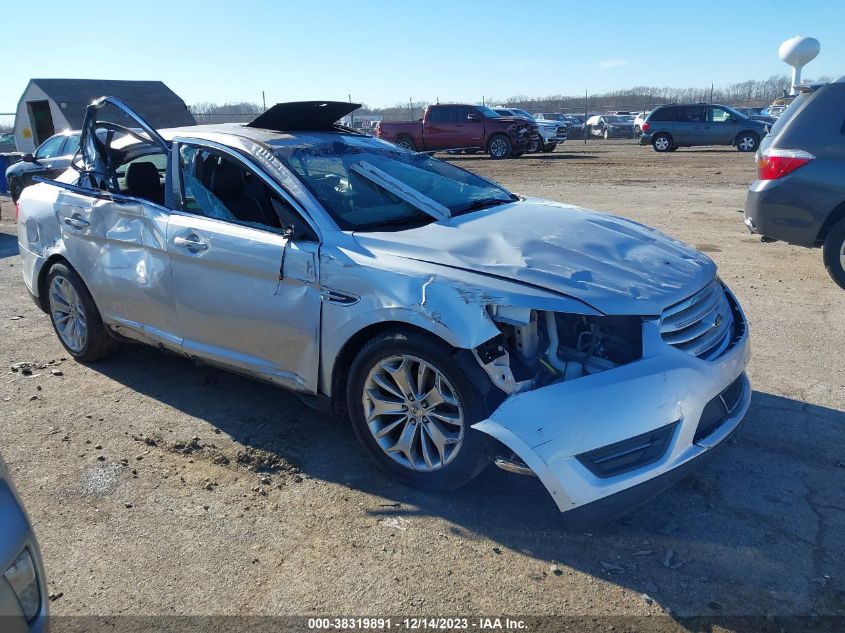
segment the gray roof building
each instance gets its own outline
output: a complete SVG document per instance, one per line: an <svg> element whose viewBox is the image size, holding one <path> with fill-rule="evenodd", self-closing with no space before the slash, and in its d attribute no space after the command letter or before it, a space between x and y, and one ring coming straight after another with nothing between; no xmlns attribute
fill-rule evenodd
<svg viewBox="0 0 845 633"><path fill-rule="evenodd" d="M120 98L156 128L188 126L197 124L184 101L161 81L104 80L88 79L31 79L18 104L15 123L15 140L19 151L30 152L52 134L67 129L79 129L82 125L86 106L99 96L108 95Z"/></svg>

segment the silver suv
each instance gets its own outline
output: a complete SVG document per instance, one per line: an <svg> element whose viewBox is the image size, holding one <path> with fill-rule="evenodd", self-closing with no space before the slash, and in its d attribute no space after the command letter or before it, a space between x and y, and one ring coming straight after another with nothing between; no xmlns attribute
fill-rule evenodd
<svg viewBox="0 0 845 633"><path fill-rule="evenodd" d="M28 633L42 633L48 630L48 613L45 577L38 545L25 511L20 502L4 461L0 454L0 631Z"/></svg>
<svg viewBox="0 0 845 633"><path fill-rule="evenodd" d="M754 120L727 106L715 104L672 104L658 107L650 113L641 127L640 145L652 145L657 152L670 152L682 147L718 145L734 146L741 152L753 152L757 150L761 140L768 132L769 128L766 123Z"/></svg>

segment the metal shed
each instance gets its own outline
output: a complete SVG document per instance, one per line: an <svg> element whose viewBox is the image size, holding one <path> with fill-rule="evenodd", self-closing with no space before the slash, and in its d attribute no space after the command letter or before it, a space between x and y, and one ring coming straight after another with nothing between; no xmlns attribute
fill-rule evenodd
<svg viewBox="0 0 845 633"><path fill-rule="evenodd" d="M86 107L96 98L105 95L115 96L125 102L156 128L185 126L197 124L184 101L161 81L102 80L88 79L31 79L18 103L15 120L15 140L19 152L31 152L42 142L55 133L67 129L77 130L81 127Z"/></svg>

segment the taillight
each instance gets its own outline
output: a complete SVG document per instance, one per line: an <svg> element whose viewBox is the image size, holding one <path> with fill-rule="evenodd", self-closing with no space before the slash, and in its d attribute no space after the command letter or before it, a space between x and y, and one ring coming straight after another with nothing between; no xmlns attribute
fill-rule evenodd
<svg viewBox="0 0 845 633"><path fill-rule="evenodd" d="M763 180L774 180L779 179L793 172L797 169L813 160L815 156L805 151L801 150L773 149L769 148L759 155L757 163L758 171L758 179Z"/></svg>
<svg viewBox="0 0 845 633"><path fill-rule="evenodd" d="M18 222L20 210L20 201L16 201L15 204L16 211L15 220L16 224Z"/></svg>
<svg viewBox="0 0 845 633"><path fill-rule="evenodd" d="M644 121L641 125L641 130L644 132L648 131L650 127L649 123L645 122Z"/></svg>

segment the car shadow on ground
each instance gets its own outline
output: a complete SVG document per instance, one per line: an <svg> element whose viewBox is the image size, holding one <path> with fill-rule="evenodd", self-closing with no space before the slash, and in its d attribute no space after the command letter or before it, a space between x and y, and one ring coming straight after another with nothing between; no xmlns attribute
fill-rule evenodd
<svg viewBox="0 0 845 633"><path fill-rule="evenodd" d="M496 543L489 556L523 555L543 561L536 579L579 571L634 590L679 616L800 612L845 613L845 586L840 561L845 560L845 546L839 536L845 531L845 471L840 453L845 437L845 412L755 391L749 413L738 433L706 465L678 485L627 514L588 531L568 528L548 493L536 478L509 474L492 467L464 488L440 495L398 485L373 465L359 448L348 422L309 409L292 393L141 346L127 346L118 356L89 366L114 380L209 424L209 434L201 440L212 440L216 428L243 445L269 451L300 467L304 475L379 496L386 501L362 511L376 518L396 517L411 526L422 517L439 517L447 522L449 535L470 540L481 534Z"/></svg>
<svg viewBox="0 0 845 633"><path fill-rule="evenodd" d="M18 255L18 245L16 236L4 233L0 233L0 259Z"/></svg>

